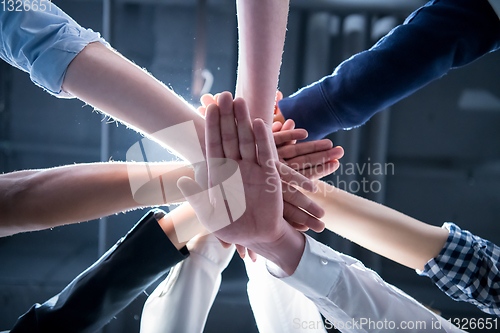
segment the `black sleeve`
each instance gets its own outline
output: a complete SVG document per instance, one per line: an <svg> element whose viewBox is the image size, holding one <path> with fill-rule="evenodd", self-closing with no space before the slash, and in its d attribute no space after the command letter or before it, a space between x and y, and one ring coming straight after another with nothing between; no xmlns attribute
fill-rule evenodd
<svg viewBox="0 0 500 333"><path fill-rule="evenodd" d="M27 332L31 333L80 332L94 332L109 322L113 317L130 303L152 283L166 272L171 267L186 258L190 254L185 247L179 251L175 248L163 231L157 221L166 214L160 210L152 210L145 215L134 227L96 262L77 277L60 293L41 305L36 303L31 309L18 319L11 333Z"/></svg>

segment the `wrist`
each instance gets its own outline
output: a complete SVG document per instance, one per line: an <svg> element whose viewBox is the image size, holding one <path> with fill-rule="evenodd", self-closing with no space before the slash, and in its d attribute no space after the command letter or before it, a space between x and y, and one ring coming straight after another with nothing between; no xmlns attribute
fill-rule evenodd
<svg viewBox="0 0 500 333"><path fill-rule="evenodd" d="M192 239L186 244L192 258L198 256L209 266L211 271L222 273L222 272L228 265L233 256L235 248L233 244L228 248L224 248L219 241L213 234L210 234L206 231L201 233Z"/></svg>
<svg viewBox="0 0 500 333"><path fill-rule="evenodd" d="M248 248L276 264L285 272L289 275L292 275L295 271L302 257L305 246L306 240L303 234L292 227L285 221L282 222L286 224L284 232L276 241L267 243L261 243L253 245L249 245Z"/></svg>
<svg viewBox="0 0 500 333"><path fill-rule="evenodd" d="M174 209L158 221L159 225L175 247L179 250L186 245L189 240L190 240L198 234L205 231L204 228L198 220L192 208L189 204L185 203Z"/></svg>

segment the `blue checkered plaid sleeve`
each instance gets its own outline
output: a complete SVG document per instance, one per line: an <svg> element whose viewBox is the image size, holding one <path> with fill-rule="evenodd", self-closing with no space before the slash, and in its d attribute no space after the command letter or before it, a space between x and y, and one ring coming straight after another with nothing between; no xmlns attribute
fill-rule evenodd
<svg viewBox="0 0 500 333"><path fill-rule="evenodd" d="M489 314L500 316L500 274L499 270L500 248L492 243L461 229L453 223L444 223L443 228L449 229L449 236L446 243L438 256L427 263L423 272L417 272L421 275L427 276L444 292L453 299L459 301L464 301L474 304L483 311Z"/></svg>

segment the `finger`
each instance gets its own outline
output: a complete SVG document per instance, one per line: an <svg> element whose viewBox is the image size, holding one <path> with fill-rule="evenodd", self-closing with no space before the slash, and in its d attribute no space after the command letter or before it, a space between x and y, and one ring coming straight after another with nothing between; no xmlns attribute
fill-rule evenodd
<svg viewBox="0 0 500 333"><path fill-rule="evenodd" d="M210 202L210 199L207 192L204 192L198 184L193 180L187 177L181 177L177 182L177 186L183 195L194 210L198 218L203 224L207 218L211 216L213 211L213 207ZM205 227L209 230L208 226L204 224Z"/></svg>
<svg viewBox="0 0 500 333"><path fill-rule="evenodd" d="M287 119L289 120L286 120L284 124L283 125L282 131L283 130L293 130L295 127L295 122L291 119Z"/></svg>
<svg viewBox="0 0 500 333"><path fill-rule="evenodd" d="M300 170L298 171L306 177L312 180L314 180L322 178L336 171L340 165L338 160L332 160L334 161L329 161L323 164L311 168Z"/></svg>
<svg viewBox="0 0 500 333"><path fill-rule="evenodd" d="M272 128L272 132L275 133L273 132L278 132L280 131L282 127L282 123L278 121L277 121L273 123Z"/></svg>
<svg viewBox="0 0 500 333"><path fill-rule="evenodd" d="M281 91L277 90L276 95L276 102L278 102L283 99L283 95Z"/></svg>
<svg viewBox="0 0 500 333"><path fill-rule="evenodd" d="M283 123L285 122L285 118L284 117L279 110L279 108L276 114L274 114L273 118L273 122L279 121L279 122Z"/></svg>
<svg viewBox="0 0 500 333"><path fill-rule="evenodd" d="M324 217L325 213L324 209L315 202L309 198L304 194L289 184L284 183L282 184L283 194L283 200L286 202L302 209L310 214L319 218Z"/></svg>
<svg viewBox="0 0 500 333"><path fill-rule="evenodd" d="M257 255L258 257L257 253L256 253L253 251L249 249L247 249L248 254L252 261L255 262L257 261Z"/></svg>
<svg viewBox="0 0 500 333"><path fill-rule="evenodd" d="M309 154L301 156L291 159L283 161L287 165L293 169L297 171L310 168L314 168L324 164L329 161L337 159L337 155L338 155L334 149L332 149L327 151Z"/></svg>
<svg viewBox="0 0 500 333"><path fill-rule="evenodd" d="M200 101L203 106L206 107L210 104L216 104L215 100L213 95L208 93L201 96Z"/></svg>
<svg viewBox="0 0 500 333"><path fill-rule="evenodd" d="M226 158L228 158L236 160L240 158L239 146L238 139L238 134L235 121L235 117L233 107L233 98L230 92L223 92L218 98L218 104L220 111L220 121L221 135L224 153Z"/></svg>
<svg viewBox="0 0 500 333"><path fill-rule="evenodd" d="M291 141L296 140L302 140L306 138L307 138L308 134L306 130L302 129L296 129L284 131L283 128L281 131L273 133L275 144L278 147L284 144ZM289 154L291 154L290 149L285 150ZM281 150L278 148L278 154Z"/></svg>
<svg viewBox="0 0 500 333"><path fill-rule="evenodd" d="M314 168L320 165L322 165L329 161L338 159L343 156L343 150L339 151L337 148L333 148L326 151L308 154L291 159L285 160L285 164L289 166L293 169L298 171L303 169Z"/></svg>
<svg viewBox="0 0 500 333"><path fill-rule="evenodd" d="M292 222L303 225L317 232L321 232L324 230L325 226L324 222L320 221L318 218L308 214L299 208L288 203L284 202L283 216L287 221Z"/></svg>
<svg viewBox="0 0 500 333"><path fill-rule="evenodd" d="M309 230L309 228L307 226L293 222L286 221L292 226L292 227L299 231L304 232Z"/></svg>
<svg viewBox="0 0 500 333"><path fill-rule="evenodd" d="M254 134L258 152L258 161L262 168L267 169L271 168L274 169L274 164L266 162L273 159L273 153L270 144L270 137L268 134L268 130L263 120L261 119L255 119L253 123Z"/></svg>
<svg viewBox="0 0 500 333"><path fill-rule="evenodd" d="M206 128L205 133L206 139L207 159L219 158L225 158L220 130L220 120L219 109L216 104L211 104L207 107L206 120Z"/></svg>
<svg viewBox="0 0 500 333"><path fill-rule="evenodd" d="M238 98L233 102L234 108L234 112L236 119L238 123L237 129L238 135L239 149L240 153L242 159L247 159L251 161L256 161L256 151L255 140L249 113L246 103L243 99Z"/></svg>
<svg viewBox="0 0 500 333"><path fill-rule="evenodd" d="M289 130L293 130L295 127L295 122L291 119L287 119L283 125L282 131ZM296 144L297 140L292 140L290 141L286 142L282 145L291 145ZM306 137L308 135L306 130Z"/></svg>
<svg viewBox="0 0 500 333"><path fill-rule="evenodd" d="M218 104L218 100L221 94L222 93L218 93L214 96L214 100L216 104Z"/></svg>
<svg viewBox="0 0 500 333"><path fill-rule="evenodd" d="M281 158L288 159L294 158L299 156L327 150L332 149L333 145L332 141L326 139L322 139L324 140L319 140L315 141L298 143L294 145L284 146L286 147L281 147L278 151Z"/></svg>
<svg viewBox="0 0 500 333"><path fill-rule="evenodd" d="M344 151L343 147L339 146L337 146L333 148L336 149L338 151L339 157L336 157L336 159L339 159L343 157L344 155Z"/></svg>
<svg viewBox="0 0 500 333"><path fill-rule="evenodd" d="M227 248L231 247L232 244L226 242L217 237L216 237L221 244L223 248L227 249Z"/></svg>
<svg viewBox="0 0 500 333"><path fill-rule="evenodd" d="M204 118L206 114L206 107L202 106L201 106L197 108L198 113L202 115Z"/></svg>
<svg viewBox="0 0 500 333"><path fill-rule="evenodd" d="M298 186L310 192L313 192L317 189L313 181L307 178L303 175L284 164L278 161L275 161L277 170L280 175L281 179L287 183L296 186Z"/></svg>
<svg viewBox="0 0 500 333"><path fill-rule="evenodd" d="M281 113L279 109L278 103L282 98L283 100L283 94L278 90L276 93L275 99L274 112L272 113L276 114Z"/></svg>
<svg viewBox="0 0 500 333"><path fill-rule="evenodd" d="M238 253L242 260L243 258L244 260L246 252L246 248L243 246L236 244L235 243L236 249Z"/></svg>

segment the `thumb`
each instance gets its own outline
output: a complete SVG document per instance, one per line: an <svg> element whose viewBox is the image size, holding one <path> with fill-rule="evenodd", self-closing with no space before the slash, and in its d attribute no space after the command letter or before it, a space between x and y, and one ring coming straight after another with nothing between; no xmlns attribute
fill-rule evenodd
<svg viewBox="0 0 500 333"><path fill-rule="evenodd" d="M232 244L230 243L228 243L224 241L217 237L216 237L221 244L224 249L229 249L227 248L231 247Z"/></svg>
<svg viewBox="0 0 500 333"><path fill-rule="evenodd" d="M188 177L181 177L177 182L177 186L187 201L193 208L199 220L203 223L205 222L207 218L211 216L213 209L208 193L208 191L203 191L202 189L195 181Z"/></svg>
<svg viewBox="0 0 500 333"><path fill-rule="evenodd" d="M198 113L204 117L206 116L206 107L202 106L201 106L197 108Z"/></svg>
<svg viewBox="0 0 500 333"><path fill-rule="evenodd" d="M274 121L276 122L273 122L272 127L272 132L275 133L281 131L282 127L282 123L278 121Z"/></svg>

